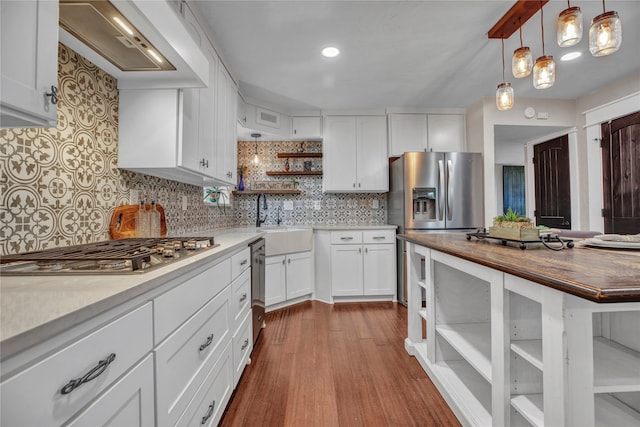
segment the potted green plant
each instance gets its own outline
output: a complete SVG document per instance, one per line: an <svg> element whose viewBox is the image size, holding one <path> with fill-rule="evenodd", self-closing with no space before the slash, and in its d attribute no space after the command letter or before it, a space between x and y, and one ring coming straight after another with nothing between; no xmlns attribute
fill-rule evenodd
<svg viewBox="0 0 640 427"><path fill-rule="evenodd" d="M509 208L505 214L498 216L493 219L493 226L489 228L489 236L517 240L539 240L539 230L534 227L533 223L529 218L522 216L517 212Z"/></svg>
<svg viewBox="0 0 640 427"><path fill-rule="evenodd" d="M218 208L224 214L226 214L226 206L228 198L227 193L220 187L215 186L211 187L204 187L204 202L211 204L215 204ZM222 205L220 202L222 199Z"/></svg>

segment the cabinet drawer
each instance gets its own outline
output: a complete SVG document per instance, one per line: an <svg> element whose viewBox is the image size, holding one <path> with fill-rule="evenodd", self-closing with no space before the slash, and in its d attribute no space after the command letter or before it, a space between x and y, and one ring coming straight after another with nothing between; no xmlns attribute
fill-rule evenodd
<svg viewBox="0 0 640 427"><path fill-rule="evenodd" d="M362 231L350 231L347 230L343 231L335 231L331 232L331 244L355 244L362 243Z"/></svg>
<svg viewBox="0 0 640 427"><path fill-rule="evenodd" d="M221 356L207 373L202 384L190 404L175 425L178 426L216 426L220 420L232 393L233 389L233 362L231 345L230 344L225 347Z"/></svg>
<svg viewBox="0 0 640 427"><path fill-rule="evenodd" d="M233 338L233 346L232 353L233 351L234 375L234 388L237 383L247 363L252 350L252 321L251 311L249 311L243 320L241 326Z"/></svg>
<svg viewBox="0 0 640 427"><path fill-rule="evenodd" d="M235 333L246 313L250 308L252 295L251 294L251 270L247 270L232 283L233 295L230 305L233 318L232 327L232 332Z"/></svg>
<svg viewBox="0 0 640 427"><path fill-rule="evenodd" d="M234 279L250 267L251 263L251 255L250 250L251 249L247 248L236 254L231 257L232 271L232 279Z"/></svg>
<svg viewBox="0 0 640 427"><path fill-rule="evenodd" d="M203 380L203 375L219 356L230 339L231 335L229 322L230 314L229 300L232 293L231 286L228 286L171 335L155 350L156 364L156 379L158 418L158 425L173 425L189 403Z"/></svg>
<svg viewBox="0 0 640 427"><path fill-rule="evenodd" d="M154 299L154 334L155 344L159 343L223 289L231 283L231 260L228 258L193 277L167 292Z"/></svg>
<svg viewBox="0 0 640 427"><path fill-rule="evenodd" d="M147 304L119 318L0 384L1 404L1 415L0 422L2 426L24 425L39 426L63 424L139 361L152 349L152 314L151 303ZM79 385L73 387L72 379Z"/></svg>
<svg viewBox="0 0 640 427"><path fill-rule="evenodd" d="M396 237L395 230L367 230L363 232L363 243L368 244L374 244L379 243L383 244L386 243L391 244L395 243Z"/></svg>
<svg viewBox="0 0 640 427"><path fill-rule="evenodd" d="M100 426L110 425L115 426L155 426L154 386L153 357L150 353L133 369L106 391L86 409L69 423L65 427Z"/></svg>

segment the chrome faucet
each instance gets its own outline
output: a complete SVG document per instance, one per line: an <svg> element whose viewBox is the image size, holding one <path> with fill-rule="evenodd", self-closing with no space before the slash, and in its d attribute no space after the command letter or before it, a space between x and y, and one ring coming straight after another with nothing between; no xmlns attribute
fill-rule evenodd
<svg viewBox="0 0 640 427"><path fill-rule="evenodd" d="M256 225L256 227L260 227L262 223L264 223L266 219L267 218L261 219L260 210L260 200L261 196L264 196L263 202L265 210L267 208L266 201L266 195L260 194L258 194L257 203Z"/></svg>

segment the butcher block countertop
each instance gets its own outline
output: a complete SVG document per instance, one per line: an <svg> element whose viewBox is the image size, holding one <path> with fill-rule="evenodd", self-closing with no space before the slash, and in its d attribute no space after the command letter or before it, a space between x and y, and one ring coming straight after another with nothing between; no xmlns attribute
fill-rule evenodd
<svg viewBox="0 0 640 427"><path fill-rule="evenodd" d="M640 302L640 250L620 250L583 247L577 239L575 248L554 251L546 248L540 244L528 244L525 250L511 244L503 246L499 240L473 238L469 241L464 233L439 233L409 232L398 236L399 240L407 241L532 281L598 303L625 302Z"/></svg>

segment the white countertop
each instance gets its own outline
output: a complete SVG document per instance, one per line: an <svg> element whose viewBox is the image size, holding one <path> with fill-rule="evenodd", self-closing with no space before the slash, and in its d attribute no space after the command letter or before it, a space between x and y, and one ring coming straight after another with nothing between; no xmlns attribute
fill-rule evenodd
<svg viewBox="0 0 640 427"><path fill-rule="evenodd" d="M2 276L0 283L0 360L1 360L128 301L176 278L193 268L213 261L238 249L261 237L264 233L254 231L232 230L193 233L199 236L215 235L215 243L221 245L194 255L188 258L151 271L140 274L110 275Z"/></svg>
<svg viewBox="0 0 640 427"><path fill-rule="evenodd" d="M214 236L217 247L157 269L140 274L110 275L4 276L0 278L0 360L4 359L109 310L114 308L158 287L194 268L213 261L238 249L263 236L270 227L245 227L241 228L218 229L190 233L189 236ZM338 230L397 229L395 225L301 225L281 226L285 228L311 228L315 230Z"/></svg>

